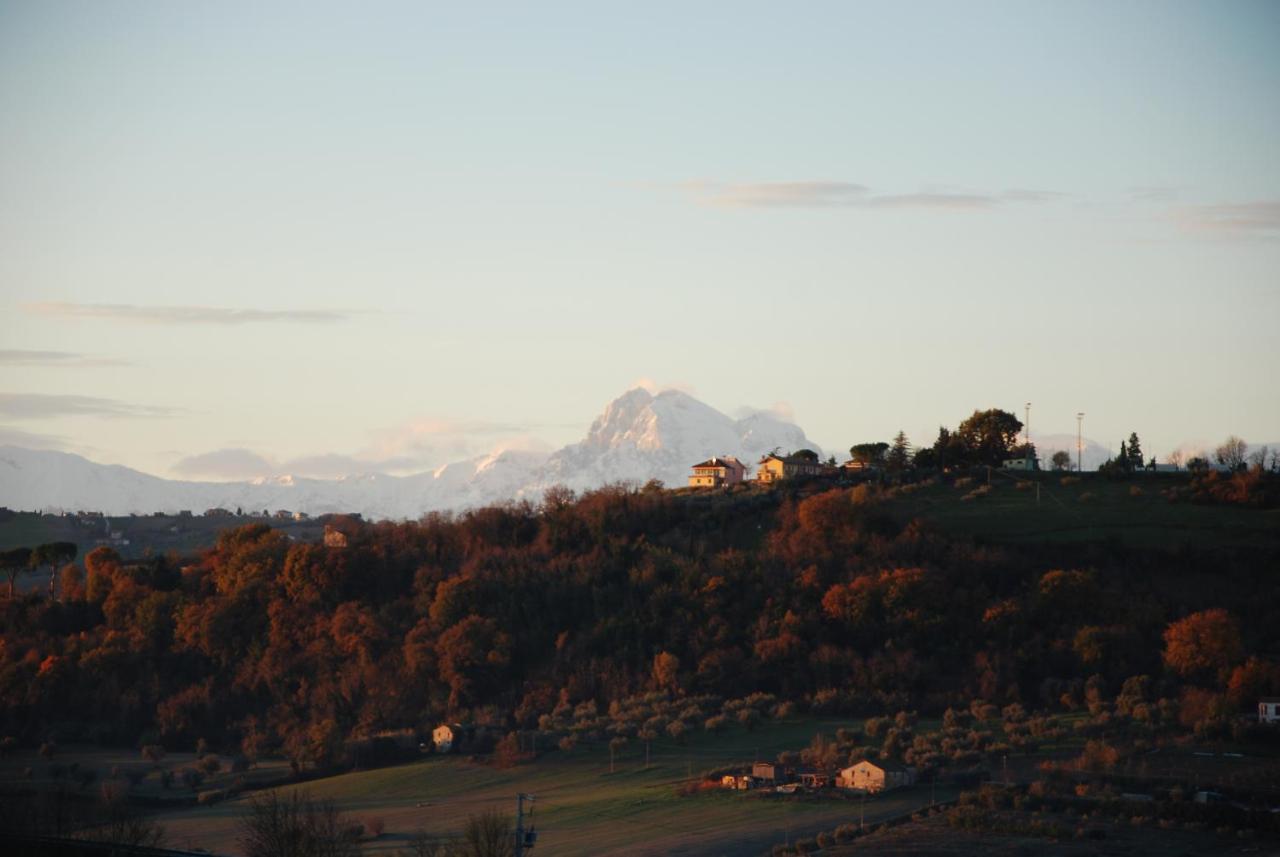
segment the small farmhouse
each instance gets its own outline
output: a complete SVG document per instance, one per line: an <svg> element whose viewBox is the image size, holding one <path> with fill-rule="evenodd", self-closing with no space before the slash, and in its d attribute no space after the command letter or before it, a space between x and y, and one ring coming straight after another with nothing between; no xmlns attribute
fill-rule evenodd
<svg viewBox="0 0 1280 857"><path fill-rule="evenodd" d="M1039 470L1038 458L1033 455L1023 455L1025 456L1015 458L1005 459L1002 464L1002 470L1034 471Z"/></svg>
<svg viewBox="0 0 1280 857"><path fill-rule="evenodd" d="M463 737L463 727L457 724L442 724L433 729L432 738L434 747L437 753L448 753L454 750L455 746L460 743Z"/></svg>
<svg viewBox="0 0 1280 857"><path fill-rule="evenodd" d="M794 455L781 456L774 454L763 456L759 463L756 478L760 483L771 483L785 479L814 476L821 476L825 469L816 456Z"/></svg>
<svg viewBox="0 0 1280 857"><path fill-rule="evenodd" d="M323 539L323 543L325 547L334 548L345 548L348 544L348 538L346 534L338 529L326 524L324 528Z"/></svg>
<svg viewBox="0 0 1280 857"><path fill-rule="evenodd" d="M755 779L759 780L771 785L784 780L784 770L782 766L766 762L757 762L753 764L751 776Z"/></svg>
<svg viewBox="0 0 1280 857"><path fill-rule="evenodd" d="M1280 697L1264 697L1259 700L1258 709L1258 718L1260 723L1266 723L1271 724L1280 723Z"/></svg>
<svg viewBox="0 0 1280 857"><path fill-rule="evenodd" d="M725 457L714 457L693 466L691 475L688 480L689 487L702 488L716 488L740 483L744 481L747 467L735 457L727 456Z"/></svg>
<svg viewBox="0 0 1280 857"><path fill-rule="evenodd" d="M875 762L864 760L841 770L836 782L838 788L857 789L873 793L910 785L915 782L915 769L903 766L889 761Z"/></svg>

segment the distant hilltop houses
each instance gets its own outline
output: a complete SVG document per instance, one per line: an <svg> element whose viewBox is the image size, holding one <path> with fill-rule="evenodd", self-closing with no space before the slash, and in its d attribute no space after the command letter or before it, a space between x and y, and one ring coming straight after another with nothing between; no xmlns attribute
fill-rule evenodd
<svg viewBox="0 0 1280 857"><path fill-rule="evenodd" d="M851 460L838 466L832 462L822 462L816 452L807 449L788 454L770 453L762 456L757 465L754 481L761 484L770 484L789 479L809 477L849 475L875 469L863 461ZM748 482L746 465L734 456L717 456L695 464L688 479L688 488L721 488Z"/></svg>

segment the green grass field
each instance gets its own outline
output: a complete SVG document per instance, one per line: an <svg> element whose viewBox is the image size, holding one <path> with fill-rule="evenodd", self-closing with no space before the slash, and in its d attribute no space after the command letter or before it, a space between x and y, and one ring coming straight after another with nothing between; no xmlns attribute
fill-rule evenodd
<svg viewBox="0 0 1280 857"><path fill-rule="evenodd" d="M111 532L119 532L129 543L112 545L125 559L173 551L181 555L189 555L213 545L220 531L252 523L265 523L301 541L316 541L323 535L323 523L315 520L297 521L261 517L211 518L200 516L153 515L125 516L82 520L76 517L22 512L9 515L0 520L0 550L58 541L69 541L77 545L81 559Z"/></svg>
<svg viewBox="0 0 1280 857"><path fill-rule="evenodd" d="M1117 482L1090 475L1064 486L1060 477L1052 474L1012 474L993 471L990 494L968 501L961 498L986 481L979 479L964 487L945 484L922 485L896 494L886 504L891 513L903 519L918 517L934 522L946 532L1011 543L1068 543L1117 539L1128 546L1174 548L1185 544L1202 547L1226 545L1275 545L1280 542L1280 509L1262 510L1233 506L1171 502L1159 493L1169 486L1186 484L1187 478L1181 474L1143 476Z"/></svg>
<svg viewBox="0 0 1280 857"><path fill-rule="evenodd" d="M369 853L390 854L406 846L408 838L420 830L436 837L458 834L468 817L491 808L514 814L515 796L520 791L537 796L533 818L540 835L537 853L560 855L756 854L766 852L772 844L858 821L862 802L852 797L775 796L715 790L688 797L677 797L676 787L692 773L696 779L704 770L804 748L818 730L832 735L839 726L860 726L859 721L800 719L764 724L750 733L738 729L722 735L701 735L684 747L668 741L653 742L649 766L645 768L643 744L632 743L617 759L615 772L610 773L608 748L601 746L551 753L532 763L504 770L456 756L429 757L410 764L334 776L298 786L317 798L331 799L357 819L382 818L386 833L364 846ZM248 798L202 807L187 807L158 814L173 847L200 846L216 853L235 853L238 826ZM865 817L868 823L914 810L934 797L927 785L866 800ZM940 801L954 797L954 788L939 786L935 797Z"/></svg>

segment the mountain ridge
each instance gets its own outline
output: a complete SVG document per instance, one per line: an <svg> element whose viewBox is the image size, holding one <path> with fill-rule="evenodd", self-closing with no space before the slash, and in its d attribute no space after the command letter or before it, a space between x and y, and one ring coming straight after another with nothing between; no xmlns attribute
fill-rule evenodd
<svg viewBox="0 0 1280 857"><path fill-rule="evenodd" d="M762 411L736 420L686 393L670 389L656 394L636 387L609 403L580 441L550 453L505 450L450 463L406 477L374 472L327 479L281 474L230 483L166 479L119 465L102 465L72 453L0 445L0 505L26 510L99 511L112 515L190 510L197 513L208 508L285 509L310 513L358 512L372 518L411 519L431 511L456 510L513 499L536 499L555 484L583 491L614 482L659 480L669 484L682 484L691 464L713 455L735 455L749 463L776 447L818 449L797 425Z"/></svg>

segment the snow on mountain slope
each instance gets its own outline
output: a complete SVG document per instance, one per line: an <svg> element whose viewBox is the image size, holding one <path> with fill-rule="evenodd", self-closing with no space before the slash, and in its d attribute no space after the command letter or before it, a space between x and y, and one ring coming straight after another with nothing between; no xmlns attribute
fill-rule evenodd
<svg viewBox="0 0 1280 857"><path fill-rule="evenodd" d="M1032 439L1042 468L1050 470L1052 455L1058 451L1065 451L1069 454L1072 470L1077 464L1077 439L1075 435L1065 434L1049 434L1047 435L1034 435ZM1089 438L1083 438L1082 465L1085 471L1095 470L1113 456L1104 446Z"/></svg>
<svg viewBox="0 0 1280 857"><path fill-rule="evenodd" d="M673 486L683 484L692 464L714 455L735 455L750 466L763 454L779 447L788 452L805 447L819 451L797 426L762 413L737 421L682 392L670 390L654 395L638 387L611 403L602 416L597 419L582 442L564 448L551 456L541 475L540 486L563 484L576 490L622 480L644 482L655 478Z"/></svg>
<svg viewBox="0 0 1280 857"><path fill-rule="evenodd" d="M196 482L167 480L115 465L101 465L69 453L0 447L0 505L23 510L92 510L115 514L191 511L198 513L211 507L304 511L309 513L358 512L373 518L413 518L432 510L459 509L521 497L537 500L546 488L559 483L581 491L617 481L645 482L657 478L671 485L682 485L691 464L714 455L735 455L749 465L776 446L788 452L804 447L819 451L798 426L762 412L737 421L686 394L671 390L654 395L635 388L612 402L591 426L585 438L552 454L510 450L442 466L435 470L403 477L371 473L332 480L277 476L241 482Z"/></svg>

